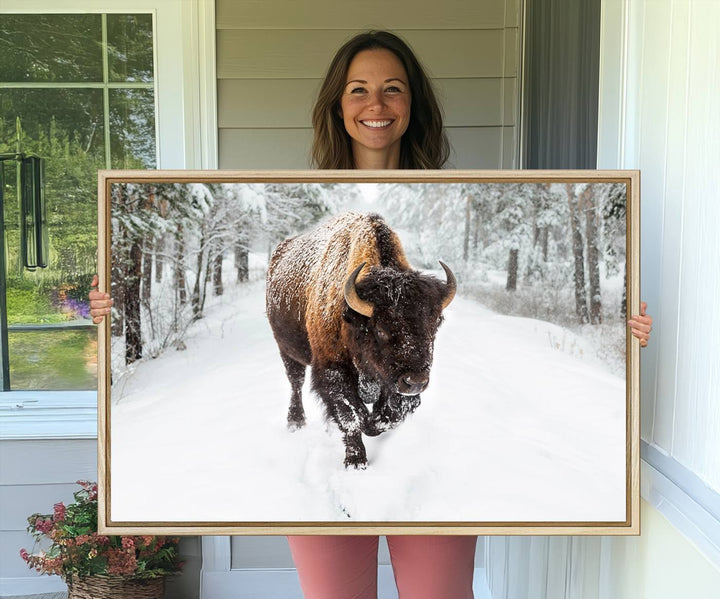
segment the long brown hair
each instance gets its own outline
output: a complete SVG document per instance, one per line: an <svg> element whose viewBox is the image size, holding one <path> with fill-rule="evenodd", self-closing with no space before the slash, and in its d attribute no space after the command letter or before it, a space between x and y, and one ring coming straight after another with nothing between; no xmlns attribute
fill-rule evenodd
<svg viewBox="0 0 720 599"><path fill-rule="evenodd" d="M386 31L370 31L357 35L344 44L336 53L329 67L319 93L312 115L314 134L312 149L312 162L314 167L322 169L354 169L351 143L340 114L340 99L346 83L347 70L355 55L364 50L385 49L396 55L403 65L408 77L412 100L409 125L401 140L400 169L439 169L447 161L449 154L449 144L442 127L442 114L430 81L423 68L408 45L396 35Z"/></svg>

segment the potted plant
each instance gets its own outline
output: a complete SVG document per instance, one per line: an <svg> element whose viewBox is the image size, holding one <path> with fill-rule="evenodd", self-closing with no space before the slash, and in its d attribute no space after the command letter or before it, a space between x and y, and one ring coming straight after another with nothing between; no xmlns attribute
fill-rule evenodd
<svg viewBox="0 0 720 599"><path fill-rule="evenodd" d="M182 565L178 557L178 538L155 536L106 536L97 533L97 484L86 481L77 481L81 488L74 493L75 502L66 506L62 503L55 504L53 514L34 514L28 517L28 532L36 539L32 554L22 548L20 554L30 567L43 574L60 575L68 586L68 599L95 599L109 597L120 599L163 599L165 576L180 572Z"/></svg>

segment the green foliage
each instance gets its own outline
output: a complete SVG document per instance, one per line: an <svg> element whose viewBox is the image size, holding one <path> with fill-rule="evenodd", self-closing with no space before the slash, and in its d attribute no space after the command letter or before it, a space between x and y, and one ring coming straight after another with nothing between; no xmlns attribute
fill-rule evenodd
<svg viewBox="0 0 720 599"><path fill-rule="evenodd" d="M7 290L7 299L8 321L8 325L28 323L58 323L67 319L64 315L55 311L48 297L41 294L37 288L25 286L9 286Z"/></svg>
<svg viewBox="0 0 720 599"><path fill-rule="evenodd" d="M0 48L3 58L0 68L0 80L17 82L58 81L96 81L102 77L101 32L101 15L97 14L4 14L0 22Z"/></svg>
<svg viewBox="0 0 720 599"><path fill-rule="evenodd" d="M35 123L31 130L24 126L18 143L24 152L39 155L45 159L45 191L50 247L50 260L49 269L63 277L90 272L96 269L96 257L97 237L96 233L97 211L96 173L103 165L100 157L88 152L83 148L77 135L72 135L60 127L54 117L47 123ZM15 187L14 162L9 162L5 164L6 178L4 212L6 231L7 262L9 274L22 275L23 271L20 262L20 239L18 201ZM0 118L0 140L7 140L15 124ZM12 151L13 143L0 142L0 151Z"/></svg>
<svg viewBox="0 0 720 599"><path fill-rule="evenodd" d="M70 329L26 332L10 332L8 336L10 359L10 377L13 389L79 390L97 388L97 346L95 329L83 330Z"/></svg>

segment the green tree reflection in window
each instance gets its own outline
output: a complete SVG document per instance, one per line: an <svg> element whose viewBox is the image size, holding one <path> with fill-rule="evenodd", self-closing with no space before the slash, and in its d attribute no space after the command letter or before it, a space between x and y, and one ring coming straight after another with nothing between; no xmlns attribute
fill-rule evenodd
<svg viewBox="0 0 720 599"><path fill-rule="evenodd" d="M88 318L87 296L92 275L97 269L97 170L101 168L155 168L156 162L153 37L152 14L4 14L0 20L0 153L20 151L45 158L45 194L48 210L49 266L32 272L21 267L19 217L13 165L5 164L3 215L4 224L10 377L11 389L94 389L96 385L96 332Z"/></svg>

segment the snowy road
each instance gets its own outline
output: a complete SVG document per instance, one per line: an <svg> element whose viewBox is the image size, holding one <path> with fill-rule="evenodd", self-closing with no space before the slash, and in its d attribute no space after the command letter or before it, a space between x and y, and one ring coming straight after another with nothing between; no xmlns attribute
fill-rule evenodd
<svg viewBox="0 0 720 599"><path fill-rule="evenodd" d="M168 351L159 358L140 364L132 374L115 381L112 394L111 431L112 520L118 521L364 521L616 521L625 519L625 383L591 358L581 339L560 327L540 321L495 315L472 301L458 296L449 308L437 338L430 385L417 412L395 430L374 438L365 438L370 465L363 471L346 471L343 466L344 448L338 429L325 423L315 397L305 388L306 428L292 434L284 427L290 389L264 313L264 284L258 282L232 290L206 309L207 316L191 328L184 351Z"/></svg>

